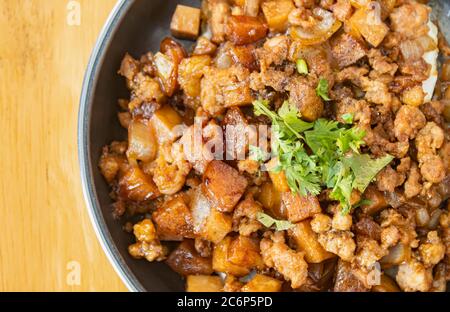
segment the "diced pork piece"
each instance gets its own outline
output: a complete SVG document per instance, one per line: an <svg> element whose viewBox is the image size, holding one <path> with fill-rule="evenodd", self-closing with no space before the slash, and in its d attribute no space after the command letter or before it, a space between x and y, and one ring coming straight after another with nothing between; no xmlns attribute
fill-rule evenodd
<svg viewBox="0 0 450 312"><path fill-rule="evenodd" d="M258 16L260 8L261 0L245 0L244 9L244 11L245 15L254 17Z"/></svg>
<svg viewBox="0 0 450 312"><path fill-rule="evenodd" d="M237 107L233 107L228 109L223 121L223 125L226 129L226 154L228 159L244 160L248 151L249 142L257 142L257 137L256 128L251 129L247 120L241 110Z"/></svg>
<svg viewBox="0 0 450 312"><path fill-rule="evenodd" d="M261 242L260 246L261 248L261 252L264 262L267 266L275 269L284 276L285 280L290 281L292 288L297 288L303 285L307 279L307 270L308 266L304 258L303 252L297 252L289 248L284 242L278 241L275 242L265 237Z"/></svg>
<svg viewBox="0 0 450 312"><path fill-rule="evenodd" d="M194 238L193 223L191 212L184 199L183 196L176 196L176 197L165 202L154 212L152 216L157 228L157 232L160 240L167 241L180 241L184 238Z"/></svg>
<svg viewBox="0 0 450 312"><path fill-rule="evenodd" d="M200 185L193 193L190 205L194 226L194 233L201 238L216 244L220 242L232 229L232 220L231 216L220 212L212 206L212 204L204 193Z"/></svg>
<svg viewBox="0 0 450 312"><path fill-rule="evenodd" d="M247 188L248 183L245 177L244 177L235 169L221 161L214 160L209 163L204 174L203 179L205 193L219 211L224 212L232 212Z"/></svg>
<svg viewBox="0 0 450 312"><path fill-rule="evenodd" d="M298 222L314 216L316 214L321 212L321 208L317 197L312 195L304 196L290 192L282 193L282 204L287 213L288 220L292 222Z"/></svg>
<svg viewBox="0 0 450 312"><path fill-rule="evenodd" d="M248 283L244 285L241 289L242 292L280 292L282 287L283 282L275 278L260 274L256 274Z"/></svg>
<svg viewBox="0 0 450 312"><path fill-rule="evenodd" d="M203 76L203 69L211 64L211 57L208 55L198 55L186 58L181 61L178 74L178 81L182 90L184 91L187 96L194 98L200 96L201 89L200 86L201 79Z"/></svg>
<svg viewBox="0 0 450 312"><path fill-rule="evenodd" d="M227 0L208 0L210 12L210 18L208 22L211 28L212 34L212 41L215 43L222 43L225 39L227 20L231 13L230 7Z"/></svg>
<svg viewBox="0 0 450 312"><path fill-rule="evenodd" d="M195 39L199 36L200 26L201 13L200 9L182 5L177 5L176 9L171 22L170 27L172 34L176 37L183 39Z"/></svg>
<svg viewBox="0 0 450 312"><path fill-rule="evenodd" d="M339 209L336 209L332 219L332 228L336 230L346 231L351 229L352 225L352 216L349 214L343 215Z"/></svg>
<svg viewBox="0 0 450 312"><path fill-rule="evenodd" d="M399 265L398 272L396 276L396 280L398 284L403 291L412 292L417 291L426 292L431 288L433 279L432 272L431 268L427 268L420 262L414 259L412 259Z"/></svg>
<svg viewBox="0 0 450 312"><path fill-rule="evenodd" d="M249 71L242 66L235 66L237 65L224 69L213 67L206 67L204 70L204 76L201 82L201 102L203 109L213 116L222 113L227 107L240 106L251 104L253 100L249 84Z"/></svg>
<svg viewBox="0 0 450 312"><path fill-rule="evenodd" d="M195 249L193 240L184 240L169 256L167 260L167 264L176 272L183 276L192 275L209 275L213 273L212 264L212 259L209 257L201 257Z"/></svg>
<svg viewBox="0 0 450 312"><path fill-rule="evenodd" d="M119 183L119 195L124 198L130 200L140 202L156 198L161 194L150 176L146 175L137 165L134 165L129 167L125 174L120 178Z"/></svg>
<svg viewBox="0 0 450 312"><path fill-rule="evenodd" d="M420 129L421 129L426 125L426 121L425 117L419 108L407 105L402 105L402 106L397 113L394 123L394 130L396 138L401 141L406 141L406 140L415 138Z"/></svg>
<svg viewBox="0 0 450 312"><path fill-rule="evenodd" d="M267 40L266 41L263 46L263 49L258 50L258 55L260 59L261 67L262 68L267 70L267 66L268 67L273 64L276 65L281 65L287 59L289 51L290 43L290 38L285 35L279 35L274 37Z"/></svg>
<svg viewBox="0 0 450 312"><path fill-rule="evenodd" d="M217 46L213 43L207 38L203 36L202 36L197 39L196 45L193 52L193 55L211 55L217 50Z"/></svg>
<svg viewBox="0 0 450 312"><path fill-rule="evenodd" d="M354 229L355 233L359 235L366 236L374 240L379 241L381 238L381 228L379 224L374 221L371 217L368 217L364 216L357 222L356 223Z"/></svg>
<svg viewBox="0 0 450 312"><path fill-rule="evenodd" d="M360 59L366 55L366 50L362 43L350 35L351 34L343 33L331 40L331 44L332 48L331 50L333 57L337 60L338 64L341 68L348 66L355 63Z"/></svg>
<svg viewBox="0 0 450 312"><path fill-rule="evenodd" d="M256 17L248 16L229 16L227 24L226 36L228 40L235 44L240 45L253 43L262 39L266 36L268 30L266 25L262 22Z"/></svg>
<svg viewBox="0 0 450 312"><path fill-rule="evenodd" d="M284 0L280 1L264 1L262 4L262 10L269 26L271 31L282 32L286 31L288 24L288 17L291 11L295 9L295 7L292 0Z"/></svg>
<svg viewBox="0 0 450 312"><path fill-rule="evenodd" d="M231 246L233 241L232 237L228 236L215 245L213 253L213 268L215 272L221 272L233 275L238 277L247 275L250 271L249 267L238 265L230 261L229 257L231 254Z"/></svg>
<svg viewBox="0 0 450 312"><path fill-rule="evenodd" d="M353 11L351 4L349 0L337 0L337 1L331 8L332 11L335 17L339 20L343 22L349 19L350 18Z"/></svg>
<svg viewBox="0 0 450 312"><path fill-rule="evenodd" d="M333 291L338 292L365 292L370 291L365 286L355 275L352 270L350 263L339 259L336 272L336 276Z"/></svg>
<svg viewBox="0 0 450 312"><path fill-rule="evenodd" d="M361 210L366 214L369 215L374 215L388 206L386 199L383 194L376 187L372 185L369 185L369 186L366 190L363 195L363 198L368 200L371 202L361 206Z"/></svg>
<svg viewBox="0 0 450 312"><path fill-rule="evenodd" d="M318 240L317 234L311 229L310 220L306 220L295 224L295 225L291 230L290 228L290 233L294 240L297 246L298 250L304 252L306 261L309 263L319 263L327 259L334 257L334 255L324 250L320 244Z"/></svg>
<svg viewBox="0 0 450 312"><path fill-rule="evenodd" d="M228 254L228 260L232 263L249 269L250 270L254 268L261 269L265 266L262 259L260 253L259 239L256 239L241 235L240 235L232 241L229 247Z"/></svg>
<svg viewBox="0 0 450 312"><path fill-rule="evenodd" d="M127 80L132 81L137 74L140 70L140 66L138 61L133 58L130 54L126 53L121 63L121 66L118 73L127 79Z"/></svg>
<svg viewBox="0 0 450 312"><path fill-rule="evenodd" d="M382 21L380 15L377 15L382 11L378 2L371 2L368 7L359 8L352 16L349 21L352 26L357 32L363 36L365 40L373 46L376 47L381 43L386 35L389 31L389 27Z"/></svg>
<svg viewBox="0 0 450 312"><path fill-rule="evenodd" d="M422 35L426 35L428 31L427 24L429 18L430 8L427 6L414 1L411 1L400 6L394 9L392 13L390 14L391 26L393 30L400 33L405 36L409 38L416 38Z"/></svg>
<svg viewBox="0 0 450 312"><path fill-rule="evenodd" d="M286 89L290 91L290 95L289 102L297 108L303 119L310 121L314 121L318 119L322 114L324 109L324 105L320 97L317 95L316 90L300 80L301 79L293 79Z"/></svg>

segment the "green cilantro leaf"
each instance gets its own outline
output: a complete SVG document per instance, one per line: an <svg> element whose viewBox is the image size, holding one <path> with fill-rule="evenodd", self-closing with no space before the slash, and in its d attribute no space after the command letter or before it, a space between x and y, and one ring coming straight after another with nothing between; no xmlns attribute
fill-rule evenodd
<svg viewBox="0 0 450 312"><path fill-rule="evenodd" d="M269 157L260 147L254 146L252 144L249 148L250 153L249 158L258 162L262 162L266 161Z"/></svg>
<svg viewBox="0 0 450 312"><path fill-rule="evenodd" d="M344 158L344 162L351 168L355 176L355 179L352 186L362 193L373 180L379 171L388 165L394 158L393 156L387 155L381 158L376 159L372 159L369 155L365 154L354 154L349 157Z"/></svg>
<svg viewBox="0 0 450 312"><path fill-rule="evenodd" d="M343 119L346 124L352 124L353 122L354 114L352 113L346 113L346 114L341 115L342 121Z"/></svg>
<svg viewBox="0 0 450 312"><path fill-rule="evenodd" d="M323 78L320 78L318 85L316 89L316 94L326 101L330 101L331 100L328 95L328 90L329 84L327 80Z"/></svg>
<svg viewBox="0 0 450 312"><path fill-rule="evenodd" d="M303 59L298 59L296 63L297 70L299 74L303 75L307 75L309 73L308 66L305 60Z"/></svg>
<svg viewBox="0 0 450 312"><path fill-rule="evenodd" d="M261 212L260 211L257 215L257 220L266 227L269 228L273 226L274 225L276 231L280 231L287 230L293 227L294 226L290 221L284 220L277 220L266 214Z"/></svg>

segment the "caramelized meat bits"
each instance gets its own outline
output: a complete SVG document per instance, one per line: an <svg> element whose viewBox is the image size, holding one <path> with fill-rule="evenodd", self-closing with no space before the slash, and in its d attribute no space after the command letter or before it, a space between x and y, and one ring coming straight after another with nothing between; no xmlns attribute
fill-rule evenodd
<svg viewBox="0 0 450 312"><path fill-rule="evenodd" d="M126 224L127 232L134 239L128 250L131 258L164 262L186 280L186 291L276 292L281 291L391 292L402 291L446 291L450 268L449 204L450 190L450 149L449 120L450 80L449 51L425 1L363 0L203 0L199 8L177 5L170 24L170 31L175 38L193 40L192 44L163 37L158 51L147 52L140 57L126 52L118 70L129 92L129 97L118 101L118 121L128 134L125 140L112 142L101 150L98 166L111 190L113 216Z"/></svg>

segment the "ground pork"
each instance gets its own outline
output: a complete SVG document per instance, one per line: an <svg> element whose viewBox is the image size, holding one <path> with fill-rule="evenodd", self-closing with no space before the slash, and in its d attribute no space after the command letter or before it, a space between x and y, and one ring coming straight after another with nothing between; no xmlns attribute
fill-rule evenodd
<svg viewBox="0 0 450 312"><path fill-rule="evenodd" d="M324 233L320 233L318 238L319 242L325 250L333 253L337 255L341 258L346 261L352 261L356 247L355 241L353 239L353 233L349 231L344 231L332 230Z"/></svg>
<svg viewBox="0 0 450 312"><path fill-rule="evenodd" d="M396 280L401 289L405 291L420 291L425 292L429 290L432 284L433 278L431 269L427 269L422 263L414 258L410 260L399 265L398 272L396 276Z"/></svg>
<svg viewBox="0 0 450 312"><path fill-rule="evenodd" d="M291 282L291 286L295 289L303 285L306 281L308 272L307 270L308 266L304 258L303 252L298 252L291 249L283 242L276 238L275 240L268 238L261 239L260 248L264 263L269 267L275 269L283 275L286 280Z"/></svg>
<svg viewBox="0 0 450 312"><path fill-rule="evenodd" d="M407 105L402 105L402 106L396 115L394 123L394 129L395 135L399 141L404 141L415 138L420 129L426 126L426 121L425 117L421 111L416 107L411 106Z"/></svg>

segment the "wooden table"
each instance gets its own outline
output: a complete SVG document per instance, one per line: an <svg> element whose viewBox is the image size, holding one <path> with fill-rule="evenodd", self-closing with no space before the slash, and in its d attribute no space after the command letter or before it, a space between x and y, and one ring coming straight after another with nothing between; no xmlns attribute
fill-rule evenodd
<svg viewBox="0 0 450 312"><path fill-rule="evenodd" d="M78 104L84 72L94 43L116 0L0 0L0 226L0 291L127 291L108 261L97 240L87 214L81 188L76 139ZM79 3L81 10L81 22L79 26L73 24L75 11Z"/></svg>

